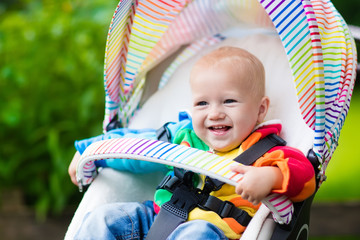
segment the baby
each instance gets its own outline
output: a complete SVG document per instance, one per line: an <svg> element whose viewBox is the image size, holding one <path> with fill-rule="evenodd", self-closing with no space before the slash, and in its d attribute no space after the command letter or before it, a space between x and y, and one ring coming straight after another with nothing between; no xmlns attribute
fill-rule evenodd
<svg viewBox="0 0 360 240"><path fill-rule="evenodd" d="M257 125L263 122L269 107L269 99L265 94L265 73L262 63L254 56L243 49L230 47L225 47L217 50L199 60L192 71L190 81L193 102L192 115L194 131L199 138L203 140L210 149L219 155L223 155L228 152L235 150L234 157L240 154L239 147L243 141L247 138ZM232 169L235 171L246 174L236 189L238 194L244 199L249 201L256 205L265 197L268 195L273 188L281 188L282 176L280 169L276 167L267 167L259 168L240 166Z"/></svg>
<svg viewBox="0 0 360 240"><path fill-rule="evenodd" d="M190 77L190 84L192 96L192 127L184 127L171 132L173 142L184 145L212 152L219 155L234 158L239 155L261 139L270 134L280 134L282 124L272 121L268 123L263 122L269 107L269 99L265 94L265 75L262 63L254 56L245 50L234 47L222 47L202 57L193 67ZM270 150L254 162L252 166L239 165L231 169L244 175L236 188L225 183L220 189L214 189L210 194L218 200L227 202L250 218L254 215L259 206L260 201L270 194L276 192L287 196L294 201L301 201L312 195L315 189L314 169L305 156L299 150L289 147L279 146ZM160 188L155 193L154 202L150 201L143 203L114 203L102 206L86 216L80 229L77 234L76 239L113 239L131 235L136 239L142 239L147 236L150 228L159 212L159 207L172 199L172 192L167 189ZM166 239L239 239L248 222L240 220L232 214L223 215L201 206L189 210L187 221L176 226ZM205 176L191 177L192 185L202 189L207 181ZM169 176L174 175L171 169ZM158 238L151 233L153 239Z"/></svg>

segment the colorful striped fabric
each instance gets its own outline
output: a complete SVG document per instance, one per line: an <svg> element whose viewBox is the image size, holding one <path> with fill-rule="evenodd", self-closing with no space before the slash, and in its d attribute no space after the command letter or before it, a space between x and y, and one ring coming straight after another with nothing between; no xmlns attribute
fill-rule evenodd
<svg viewBox="0 0 360 240"><path fill-rule="evenodd" d="M351 95L354 85L356 65L356 51L353 39L350 35L347 25L329 0L294 0L290 1L278 0L192 0L160 0L156 1L144 0L121 0L118 6L111 23L106 48L104 81L105 85L106 99L104 129L116 114L125 126L130 121L131 117L138 107L147 73L151 68L182 45L192 43L204 38L210 37L240 22L265 28L275 28L282 42L288 58L296 88L300 110L305 122L315 133L313 148L321 161L322 176L336 147L340 132L349 108Z"/></svg>
<svg viewBox="0 0 360 240"><path fill-rule="evenodd" d="M356 52L353 40L345 23L330 1L312 0L314 1L281 1L277 5L260 1L272 20L279 34L288 57L293 74L298 96L299 105L305 122L315 133L313 148L321 161L321 175L324 176L327 165L337 145L339 134L348 111L355 80L356 58Z"/></svg>
<svg viewBox="0 0 360 240"><path fill-rule="evenodd" d="M110 27L106 47L105 58L104 81L106 97L105 116L104 125L106 125L117 113L121 119L126 122L136 108L137 102L134 103L130 98L136 99L144 84L139 83L146 72L150 69L145 60L152 49L158 42L171 23L186 3L186 1L171 1L167 0L151 1L123 0L118 5L113 17ZM135 79L140 81L136 83Z"/></svg>
<svg viewBox="0 0 360 240"><path fill-rule="evenodd" d="M239 164L232 159L223 157L204 151L180 145L159 141L146 139L126 138L113 139L105 140L94 143L89 146L82 155L77 170L77 175L79 186L90 184L96 174L94 161L104 159L112 159L116 158L149 161L186 169L201 173L211 177L216 178L231 185L236 186L242 176L230 170L230 166ZM262 201L272 212L276 221L280 223L290 223L294 209L291 201L285 196L277 194L273 194Z"/></svg>

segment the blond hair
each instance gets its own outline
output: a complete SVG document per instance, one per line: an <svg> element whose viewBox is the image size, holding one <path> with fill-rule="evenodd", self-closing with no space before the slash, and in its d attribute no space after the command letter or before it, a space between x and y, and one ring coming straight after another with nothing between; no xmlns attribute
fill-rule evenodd
<svg viewBox="0 0 360 240"><path fill-rule="evenodd" d="M236 71L237 75L242 76L241 80L245 80L245 84L254 95L255 96L261 98L265 96L265 72L264 67L260 60L255 56L242 48L226 46L227 47L221 47L205 55L198 60L194 66L191 73L190 80L194 73L200 68L220 68L226 65L232 67ZM244 74L247 78L243 79Z"/></svg>

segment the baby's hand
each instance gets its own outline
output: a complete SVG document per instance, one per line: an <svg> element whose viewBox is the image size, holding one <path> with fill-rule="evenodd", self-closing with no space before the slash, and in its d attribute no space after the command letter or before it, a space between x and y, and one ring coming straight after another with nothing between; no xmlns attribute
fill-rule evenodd
<svg viewBox="0 0 360 240"><path fill-rule="evenodd" d="M76 177L76 170L77 164L81 156L79 152L77 151L74 156L69 166L68 171L69 174L72 182L77 186L78 185Z"/></svg>
<svg viewBox="0 0 360 240"><path fill-rule="evenodd" d="M235 190L237 194L241 195L242 198L250 202L255 205L259 204L267 195L269 195L272 189L281 187L282 179L282 174L279 168L270 166L257 167L241 165L231 167L231 171L237 172L243 174L243 178L239 182Z"/></svg>

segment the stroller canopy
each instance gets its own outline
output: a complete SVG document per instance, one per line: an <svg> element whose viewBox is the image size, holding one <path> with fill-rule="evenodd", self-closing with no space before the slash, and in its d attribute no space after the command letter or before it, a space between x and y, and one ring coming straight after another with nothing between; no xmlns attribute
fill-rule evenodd
<svg viewBox="0 0 360 240"><path fill-rule="evenodd" d="M299 109L306 125L314 131L313 149L321 163L321 172L323 176L327 165L336 147L340 132L347 114L354 85L356 68L356 51L354 41L346 24L331 2L327 0L295 0L291 1L277 0L165 0L152 1L148 0L121 0L113 16L108 35L105 58L104 80L106 99L104 129L116 116L124 126L128 123L139 105L146 79L146 73L165 58L184 45L190 44L196 41L205 42L218 33L234 26L267 28L276 30L281 40L286 53L294 79L284 79L284 81L293 81L297 93Z"/></svg>

